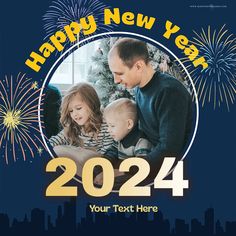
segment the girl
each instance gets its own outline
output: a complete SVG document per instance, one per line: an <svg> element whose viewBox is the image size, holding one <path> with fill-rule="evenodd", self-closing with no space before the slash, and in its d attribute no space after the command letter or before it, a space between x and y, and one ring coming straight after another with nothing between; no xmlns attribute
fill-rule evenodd
<svg viewBox="0 0 236 236"><path fill-rule="evenodd" d="M86 83L79 83L70 89L64 97L61 106L61 116L60 121L62 125L63 129L59 134L50 138L49 141L55 152L59 156L64 156L69 157L76 161L78 168L78 173L81 177L82 168L86 160L92 157L100 156L104 154L108 148L112 145L113 141L108 132L106 123L103 120L103 116L100 107L100 101L94 88L90 85Z"/></svg>

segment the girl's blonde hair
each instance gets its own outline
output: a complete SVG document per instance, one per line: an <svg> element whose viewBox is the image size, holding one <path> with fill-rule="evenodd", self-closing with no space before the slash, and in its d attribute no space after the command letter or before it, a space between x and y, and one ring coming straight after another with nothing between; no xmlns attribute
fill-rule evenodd
<svg viewBox="0 0 236 236"><path fill-rule="evenodd" d="M92 132L95 137L97 135L96 134L100 129L102 122L103 118L102 117L102 113L100 108L101 106L100 101L97 94L95 90L91 85L87 83L82 82L75 85L68 90L62 101L61 108L61 114L60 121L64 129L66 137L67 137L72 145L78 145L83 146L83 142L82 141L79 137L80 134L81 136L81 129L82 127L77 124L71 117L69 110L69 104L73 97L79 94L79 95L81 99L88 107L91 113L89 117L89 124L85 132L88 133Z"/></svg>

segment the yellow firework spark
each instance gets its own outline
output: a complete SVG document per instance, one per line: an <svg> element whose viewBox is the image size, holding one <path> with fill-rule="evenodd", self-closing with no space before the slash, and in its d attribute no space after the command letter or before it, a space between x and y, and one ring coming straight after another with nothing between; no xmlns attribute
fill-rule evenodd
<svg viewBox="0 0 236 236"><path fill-rule="evenodd" d="M190 74L193 79L197 92L199 101L200 101L203 107L207 102L213 104L214 109L217 107L222 107L223 103L226 105L228 110L230 110L230 105L234 104L235 100L236 90L236 38L233 34L229 34L227 29L225 29L225 24L217 33L217 30L212 31L210 26L208 26L207 30L202 29L200 33L194 32L194 36L191 42L197 46L199 50L199 55L204 56L208 64L208 68L202 71L198 67L192 70L192 66L188 63L189 59L184 57L182 60L183 63L187 63L187 69L189 69Z"/></svg>
<svg viewBox="0 0 236 236"><path fill-rule="evenodd" d="M32 83L31 88L35 90L38 89L38 82L36 81Z"/></svg>
<svg viewBox="0 0 236 236"><path fill-rule="evenodd" d="M38 102L40 91L37 87L39 83L32 83L37 86L32 86L31 79L19 73L15 80L11 75L9 79L6 75L4 79L0 80L0 128L1 132L0 145L0 151L3 155L7 164L9 163L9 156L11 156L15 162L17 160L16 156L20 153L24 160L26 160L26 153L29 152L33 158L34 154L33 148L38 149L37 141L43 146L44 146L40 138L41 134L38 128Z"/></svg>
<svg viewBox="0 0 236 236"><path fill-rule="evenodd" d="M14 111L8 111L4 114L3 112L3 124L7 127L5 128L14 129L20 124L20 111L16 111L12 110Z"/></svg>
<svg viewBox="0 0 236 236"><path fill-rule="evenodd" d="M38 147L38 150L37 151L40 156L41 156L42 152L43 152L43 148L42 147Z"/></svg>

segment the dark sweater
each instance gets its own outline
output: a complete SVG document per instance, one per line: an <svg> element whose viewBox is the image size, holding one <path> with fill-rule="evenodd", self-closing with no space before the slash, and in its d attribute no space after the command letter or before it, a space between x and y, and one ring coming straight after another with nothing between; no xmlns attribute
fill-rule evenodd
<svg viewBox="0 0 236 236"><path fill-rule="evenodd" d="M54 86L50 85L49 84L46 90L44 104L44 116L45 132L48 139L52 136L58 134L60 130L60 111L61 99L62 99L60 91Z"/></svg>
<svg viewBox="0 0 236 236"><path fill-rule="evenodd" d="M179 157L183 151L184 147L188 140L192 124L192 102L190 94L180 81L166 74L164 74L156 71L149 83L142 88L136 88L136 100L138 108L140 130L144 132L149 140L154 145L154 149L146 156L152 169L158 169L164 157Z"/></svg>
<svg viewBox="0 0 236 236"><path fill-rule="evenodd" d="M120 141L116 142L105 152L104 156L108 157L113 164L113 160L115 162L120 159L121 160L131 157L146 157L147 154L151 151L152 145L147 139L144 133L142 132L138 129L138 125L137 125ZM118 168L117 166L116 164L116 168Z"/></svg>

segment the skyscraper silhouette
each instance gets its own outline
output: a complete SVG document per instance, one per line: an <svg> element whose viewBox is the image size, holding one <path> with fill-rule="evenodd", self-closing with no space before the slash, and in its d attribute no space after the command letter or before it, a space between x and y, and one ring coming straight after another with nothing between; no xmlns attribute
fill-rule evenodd
<svg viewBox="0 0 236 236"><path fill-rule="evenodd" d="M184 220L180 219L176 219L175 222L175 233L176 235L180 235L185 236L183 235L188 235L189 229L188 223L187 225Z"/></svg>
<svg viewBox="0 0 236 236"><path fill-rule="evenodd" d="M221 224L219 220L216 221L215 230L215 235L220 236L222 236L224 233L223 226L222 228Z"/></svg>
<svg viewBox="0 0 236 236"><path fill-rule="evenodd" d="M45 213L44 211L37 208L36 208L31 211L31 224L32 232L37 232L39 233L44 231L45 229Z"/></svg>
<svg viewBox="0 0 236 236"><path fill-rule="evenodd" d="M205 213L205 229L206 235L213 235L214 233L214 209L212 208L210 208L206 210Z"/></svg>

